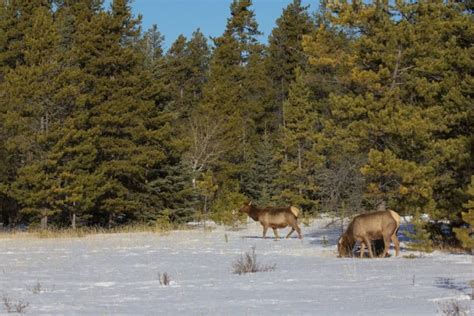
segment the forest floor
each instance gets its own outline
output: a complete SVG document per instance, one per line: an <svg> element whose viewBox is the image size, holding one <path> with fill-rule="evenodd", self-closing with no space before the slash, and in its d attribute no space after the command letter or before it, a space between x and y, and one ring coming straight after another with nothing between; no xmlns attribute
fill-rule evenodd
<svg viewBox="0 0 474 316"><path fill-rule="evenodd" d="M379 259L337 258L336 245L340 230L339 224L327 226L331 219L317 219L309 226L302 226L304 239L291 238L278 240L261 238L261 227L256 223L250 223L238 230L228 230L220 225L210 229L197 229L171 232L164 234L142 233L90 235L82 238L68 238L50 239L5 237L0 239L0 314L18 310L27 314L108 315L126 314L161 315L431 315L442 314L441 310L458 307L467 312L473 309L472 290L468 282L474 278L473 255L440 252L422 253L408 250L403 241L401 256L387 258ZM254 247L260 264L276 265L274 271L239 275L233 273L233 265L241 254L250 251ZM165 273L171 278L168 286L160 284L160 277ZM287 229L279 232L283 237Z"/></svg>

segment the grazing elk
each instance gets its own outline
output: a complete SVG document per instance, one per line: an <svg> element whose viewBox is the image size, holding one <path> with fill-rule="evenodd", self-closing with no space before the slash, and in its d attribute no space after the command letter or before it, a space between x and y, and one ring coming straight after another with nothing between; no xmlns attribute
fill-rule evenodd
<svg viewBox="0 0 474 316"><path fill-rule="evenodd" d="M352 250L357 241L360 243L360 257L362 258L365 252L365 247L368 247L369 255L373 259L373 254L371 245L371 241L374 240L383 239L384 245L384 249L380 256L381 257L385 257L389 250L391 239L394 244L397 257L399 254L399 242L397 236L397 232L400 225L400 217L394 210L389 210L385 211L381 211L359 215L354 218L344 233L340 238L338 242L338 248L339 256L342 257L352 256Z"/></svg>
<svg viewBox="0 0 474 316"><path fill-rule="evenodd" d="M245 204L239 211L245 213L255 221L260 222L263 228L263 238L266 238L266 234L268 227L272 228L275 236L275 238L279 238L277 230L279 228L284 228L291 225L291 230L285 238L289 238L292 233L296 230L299 238L302 239L301 230L297 223L297 219L300 212L300 210L294 206L280 207L270 207L260 208L255 205L253 205L251 201Z"/></svg>

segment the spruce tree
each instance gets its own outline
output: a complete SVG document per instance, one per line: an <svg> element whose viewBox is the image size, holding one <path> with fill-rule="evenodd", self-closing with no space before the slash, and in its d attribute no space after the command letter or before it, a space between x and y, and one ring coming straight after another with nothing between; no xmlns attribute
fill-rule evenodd
<svg viewBox="0 0 474 316"><path fill-rule="evenodd" d="M162 68L159 70L158 79L163 81L167 88L170 100L167 106L169 110L175 111L179 118L179 124L185 124L191 113L195 111L198 103L201 99L203 86L207 79L208 62L210 54L206 39L201 32L198 30L193 33L192 39L188 40L181 34L172 45L168 51L164 59Z"/></svg>
<svg viewBox="0 0 474 316"><path fill-rule="evenodd" d="M252 2L248 0L234 0L230 7L232 16L228 19L226 29L222 36L213 39L214 48L209 67L210 75L203 89L203 98L192 118L192 122L210 122L214 131L201 127L195 130L209 130L208 135L212 137L210 146L203 147L209 149L200 152L212 153L207 168L212 171L218 186L216 200L225 200L227 195L236 193L231 190L246 190L246 181L252 181L248 177L259 140L258 133L265 130L264 110L266 97L265 91L267 86L263 64L265 54L262 45L258 43L257 36L260 35L254 13L251 9ZM203 144L201 140L197 143Z"/></svg>
<svg viewBox="0 0 474 316"><path fill-rule="evenodd" d="M474 225L474 176L471 176L471 182L466 191L466 193L469 197L468 203L462 204L466 212L462 212L462 218L464 223L462 227L454 228L454 231L458 240L460 241L462 246L472 252L474 248L474 240L473 235L474 233L473 229Z"/></svg>
<svg viewBox="0 0 474 316"><path fill-rule="evenodd" d="M275 204L278 194L278 189L276 183L276 179L278 176L278 165L275 156L275 147L271 142L269 134L264 134L260 143L255 150L255 156L248 171L243 173L244 187L241 188L242 192L250 199L259 205L267 206L268 205Z"/></svg>
<svg viewBox="0 0 474 316"><path fill-rule="evenodd" d="M11 193L23 210L34 217L39 215L48 216L56 211L48 209L50 203L47 198L48 177L44 172L46 153L48 149L47 139L51 131L59 127L60 121L61 105L57 103L57 92L61 84L57 77L61 70L57 62L58 54L59 36L54 25L52 13L49 8L40 6L32 11L31 22L31 27L26 29L23 35L22 48L22 62L7 73L3 84L6 107L3 117L8 135L6 145L12 156L16 157L14 169L18 170L15 179L11 183ZM30 188L29 182L38 183Z"/></svg>
<svg viewBox="0 0 474 316"><path fill-rule="evenodd" d="M257 43L257 37L260 33L254 14L250 7L252 3L248 0L234 1L231 5L231 13L232 17L228 19L226 30L222 36L214 39L215 48L210 64L210 77L204 88L204 95L198 115L208 116L214 119L216 124L220 124L221 138L225 143L224 147L228 149L225 157L218 167L221 171L218 175L220 182L229 177L238 178L245 160L252 156L249 143L254 136L256 120L262 112L262 104L253 101L247 93L250 84L255 84L246 78L249 64L255 54L259 54L258 48L262 46Z"/></svg>
<svg viewBox="0 0 474 316"><path fill-rule="evenodd" d="M55 162L59 182L57 190L57 203L72 209L80 210L90 223L106 225L133 220L145 220L158 215L160 203L152 188L147 184L156 177L158 164L166 159L163 149L168 141L167 136L170 132L167 115L163 115L148 94L146 88L150 82L142 79L150 78L142 67L144 58L139 49L135 47L139 33L139 20L132 17L128 1L113 1L110 12L99 12L80 25L75 35L75 45L72 50L82 73L83 84L81 94L77 101L78 110L68 123L69 129L65 130L51 155Z"/></svg>
<svg viewBox="0 0 474 316"><path fill-rule="evenodd" d="M8 68L15 68L17 64L22 64L24 61L24 56L25 44L24 40L25 34L32 31L34 18L36 9L43 8L50 11L52 5L50 0L19 1L2 1L0 5L0 74L3 75Z"/></svg>
<svg viewBox="0 0 474 316"><path fill-rule="evenodd" d="M155 23L152 27L145 32L141 40L140 47L145 57L145 67L150 68L156 67L163 54L163 50L162 46L165 38L158 29L157 25Z"/></svg>
<svg viewBox="0 0 474 316"><path fill-rule="evenodd" d="M299 205L309 210L314 207L313 201L315 197L315 171L318 164L318 159L313 150L316 141L314 133L316 126L316 118L310 90L306 84L304 75L301 70L297 70L295 80L290 86L288 99L283 103L283 115L285 124L282 128L280 141L281 155L281 163L280 184L282 192L280 198L288 203Z"/></svg>
<svg viewBox="0 0 474 316"><path fill-rule="evenodd" d="M273 101L271 106L268 110L274 115L273 127L274 129L283 124L283 103L288 96L289 85L295 80L295 70L299 68L303 69L307 63L307 59L302 46L302 40L304 36L310 34L314 29L314 25L308 12L308 6L303 6L300 0L293 0L283 11L281 15L276 21L276 26L269 37L268 56L265 61L268 75L271 79L272 93Z"/></svg>
<svg viewBox="0 0 474 316"><path fill-rule="evenodd" d="M192 113L196 111L197 104L201 101L202 89L207 77L209 50L206 39L198 29L189 41L183 36L178 37L162 60L160 65L155 69L156 78L165 87L166 95L164 110L172 117L172 133L174 140L169 148L167 158L160 167L159 175L150 185L158 190L158 195L169 212L169 219L175 221L189 220L198 210L198 193L196 189L196 169L190 165L185 152L189 152L190 139L194 139L190 133L189 125Z"/></svg>

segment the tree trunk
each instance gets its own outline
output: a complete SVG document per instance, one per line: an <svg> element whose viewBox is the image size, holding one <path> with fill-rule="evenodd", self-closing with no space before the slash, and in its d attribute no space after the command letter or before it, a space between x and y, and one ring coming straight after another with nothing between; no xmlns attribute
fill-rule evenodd
<svg viewBox="0 0 474 316"><path fill-rule="evenodd" d="M203 226L206 227L207 213L207 196L205 196L204 199L204 207L203 212L204 210L203 222L204 220Z"/></svg>
<svg viewBox="0 0 474 316"><path fill-rule="evenodd" d="M298 142L298 166L299 176L301 176L302 164L302 147L301 142ZM300 183L298 190L299 195L302 195L302 190L301 185ZM300 180L302 180L301 178Z"/></svg>
<svg viewBox="0 0 474 316"><path fill-rule="evenodd" d="M109 230L112 226L113 220L113 215L111 212L109 215L108 224L108 225Z"/></svg>
<svg viewBox="0 0 474 316"><path fill-rule="evenodd" d="M298 170L301 171L302 167L302 149L301 142L298 142Z"/></svg>
<svg viewBox="0 0 474 316"><path fill-rule="evenodd" d="M42 226L40 226L42 230L43 230L47 229L48 223L48 216L46 215L41 218L41 223L40 225Z"/></svg>
<svg viewBox="0 0 474 316"><path fill-rule="evenodd" d="M76 214L74 211L72 214L71 225L72 229L76 229Z"/></svg>
<svg viewBox="0 0 474 316"><path fill-rule="evenodd" d="M341 219L341 234L345 233L344 232L344 225L345 209L345 203L344 200L341 204L341 215L340 213Z"/></svg>

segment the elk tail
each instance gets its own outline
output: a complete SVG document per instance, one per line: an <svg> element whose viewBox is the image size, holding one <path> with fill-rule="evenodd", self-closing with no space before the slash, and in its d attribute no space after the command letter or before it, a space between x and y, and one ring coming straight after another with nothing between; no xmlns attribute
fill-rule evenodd
<svg viewBox="0 0 474 316"><path fill-rule="evenodd" d="M292 207L291 205L290 210L295 216L296 217L298 218L298 216L300 212L301 211L297 208L293 206Z"/></svg>
<svg viewBox="0 0 474 316"><path fill-rule="evenodd" d="M401 219L400 215L394 211L393 210L389 210L389 211L391 215L394 219L396 221L397 225L396 233L397 233L400 227Z"/></svg>

